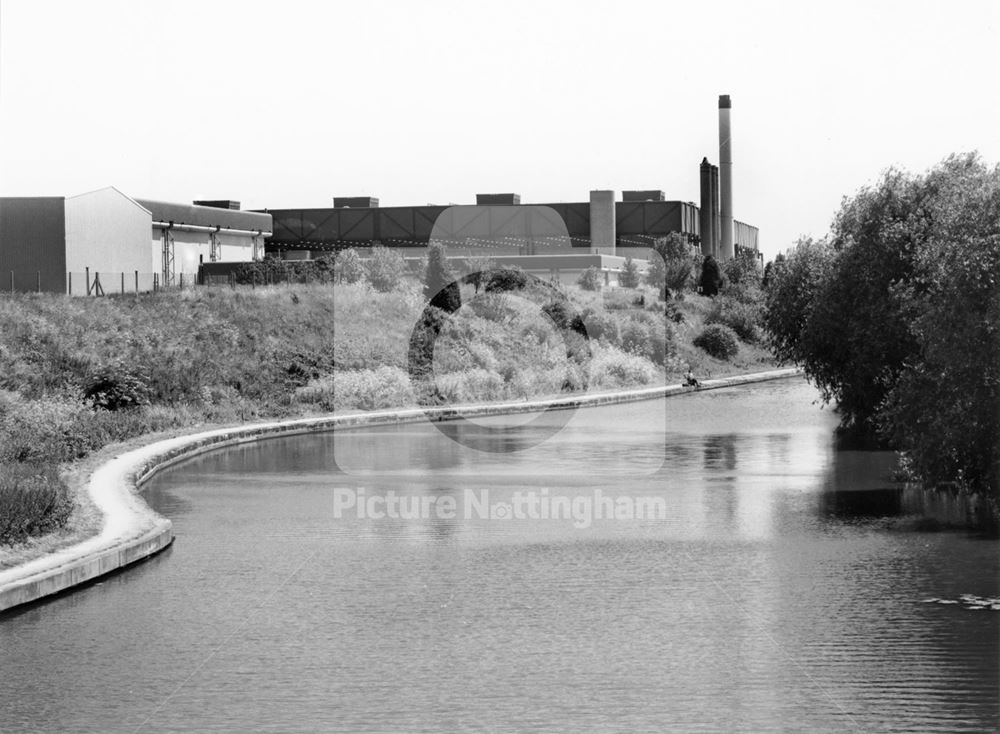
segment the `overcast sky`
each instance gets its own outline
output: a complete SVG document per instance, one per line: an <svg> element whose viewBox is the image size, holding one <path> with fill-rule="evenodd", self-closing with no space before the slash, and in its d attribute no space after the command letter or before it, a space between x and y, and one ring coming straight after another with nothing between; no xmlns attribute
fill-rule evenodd
<svg viewBox="0 0 1000 734"><path fill-rule="evenodd" d="M333 195L374 195L386 205L473 203L476 192L518 192L524 202L585 201L590 189L663 189L669 198L698 202L698 166L703 156L718 164L717 95L733 96L734 216L761 228L761 248L771 257L803 234L823 235L842 196L853 192L891 165L922 172L952 152L978 150L990 164L1000 160L1000 4L999 0L874 2L469 2L140 2L1 0L0 5L0 195L71 195L113 184L131 196L186 201L205 198L238 198L245 208L329 206Z"/></svg>

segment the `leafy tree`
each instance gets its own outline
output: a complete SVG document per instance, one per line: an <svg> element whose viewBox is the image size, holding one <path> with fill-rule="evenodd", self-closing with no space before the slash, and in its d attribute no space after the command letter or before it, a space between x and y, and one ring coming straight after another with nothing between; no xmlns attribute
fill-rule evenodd
<svg viewBox="0 0 1000 734"><path fill-rule="evenodd" d="M619 285L625 288L637 288L640 284L640 274L638 266L631 256L627 256L622 271L619 272L618 277Z"/></svg>
<svg viewBox="0 0 1000 734"><path fill-rule="evenodd" d="M702 264L699 282L702 294L711 297L715 296L724 282L717 262L713 256L710 254L705 256Z"/></svg>
<svg viewBox="0 0 1000 734"><path fill-rule="evenodd" d="M428 252L428 264L425 272L424 295L431 305L451 314L458 311L462 306L460 289L455 276L448 262L444 244L435 242L430 245Z"/></svg>
<svg viewBox="0 0 1000 734"><path fill-rule="evenodd" d="M596 267L591 266L582 272L577 281L578 285L584 290L589 291L596 291L601 289L602 285L602 280L600 272Z"/></svg>
<svg viewBox="0 0 1000 734"><path fill-rule="evenodd" d="M778 356L799 362L822 390L826 399L838 403L843 426L881 435L902 451L918 475L929 482L956 481L969 488L988 491L996 502L1000 469L1000 377L997 366L1000 313L1000 167L987 168L975 155L952 156L927 174L916 176L890 169L877 184L844 201L835 219L830 243L803 243L772 274L765 320Z"/></svg>
<svg viewBox="0 0 1000 734"><path fill-rule="evenodd" d="M374 246L371 255L365 269L368 279L374 289L380 292L390 292L397 288L406 269L405 261L399 253L384 246Z"/></svg>
<svg viewBox="0 0 1000 734"><path fill-rule="evenodd" d="M349 248L337 253L335 257L335 275L340 281L351 284L361 281L365 276L365 268L357 251L353 248Z"/></svg>
<svg viewBox="0 0 1000 734"><path fill-rule="evenodd" d="M690 285L695 262L690 252L690 248L686 239L677 233L670 233L667 237L655 239L649 259L649 266L646 273L646 282L657 289L661 300L666 300L671 293L678 298L682 297L684 292Z"/></svg>
<svg viewBox="0 0 1000 734"><path fill-rule="evenodd" d="M466 258L464 263L468 281L472 283L477 294L488 279L490 274L495 268L495 260L489 256L482 255Z"/></svg>
<svg viewBox="0 0 1000 734"><path fill-rule="evenodd" d="M526 274L520 267L514 266L502 266L491 271L484 285L485 292L502 292L525 289L528 283L528 278Z"/></svg>

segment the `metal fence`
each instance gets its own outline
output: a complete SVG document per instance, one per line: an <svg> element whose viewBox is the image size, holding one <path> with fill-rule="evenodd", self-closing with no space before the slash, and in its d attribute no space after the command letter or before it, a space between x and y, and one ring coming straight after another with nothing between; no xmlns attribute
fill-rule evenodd
<svg viewBox="0 0 1000 734"><path fill-rule="evenodd" d="M18 270L0 271L0 294L29 293L53 293L77 296L99 296L146 293L169 289L188 288L198 284L198 275L193 273L178 273L171 282L164 284L161 273L134 271L104 271L85 269L81 271L60 272L56 271L30 271Z"/></svg>

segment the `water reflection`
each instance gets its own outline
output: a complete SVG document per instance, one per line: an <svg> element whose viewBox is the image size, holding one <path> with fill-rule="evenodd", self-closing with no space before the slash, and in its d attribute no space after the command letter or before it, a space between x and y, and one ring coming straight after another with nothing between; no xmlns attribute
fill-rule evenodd
<svg viewBox="0 0 1000 734"><path fill-rule="evenodd" d="M572 423L543 445L502 458L463 448L427 425L270 441L207 454L154 478L148 499L174 520L178 541L168 555L32 612L0 621L2 728L14 731L133 731L153 713L144 730L187 732L222 730L382 732L510 728L519 731L995 731L998 726L1000 614L920 600L1000 596L1000 562L996 542L958 532L892 532L871 519L909 510L910 495L888 483L891 456L833 450L834 417L811 406L816 391L796 381L671 399L662 404L577 411ZM511 501L518 492L662 498L669 511L663 520L599 520L581 530L570 521L498 520L433 514L411 519L333 518L336 487L463 501L466 490L489 490L491 500Z"/></svg>

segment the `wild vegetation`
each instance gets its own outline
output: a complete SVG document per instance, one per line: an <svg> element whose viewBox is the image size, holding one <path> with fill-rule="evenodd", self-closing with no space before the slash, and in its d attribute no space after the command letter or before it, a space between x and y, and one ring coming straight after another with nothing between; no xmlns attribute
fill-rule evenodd
<svg viewBox="0 0 1000 734"><path fill-rule="evenodd" d="M930 484L953 483L991 498L995 511L1000 483L1000 167L988 167L975 155L954 155L921 176L890 169L878 183L843 201L828 239L801 241L784 262L775 262L770 272L764 321L780 359L800 363L827 398L838 405L845 431L876 437L901 451L913 475Z"/></svg>
<svg viewBox="0 0 1000 734"><path fill-rule="evenodd" d="M203 288L91 299L24 294L0 299L0 518L0 543L9 543L65 525L74 506L58 469L104 446L149 433L195 426L331 411L375 409L418 404L520 399L575 391L650 385L680 377L689 367L704 377L760 368L771 363L765 349L742 343L738 358L717 359L692 343L716 308L711 301L689 290L659 301L658 286L636 281L635 288L605 287L600 276L594 289L545 283L516 268L494 267L492 262L465 262L479 274L450 287L456 275L443 250L432 250L419 269L421 282L393 251L364 259L351 249L313 261L285 262L271 259L244 267L236 280L248 286ZM434 324L427 370L412 359L424 320Z"/></svg>

